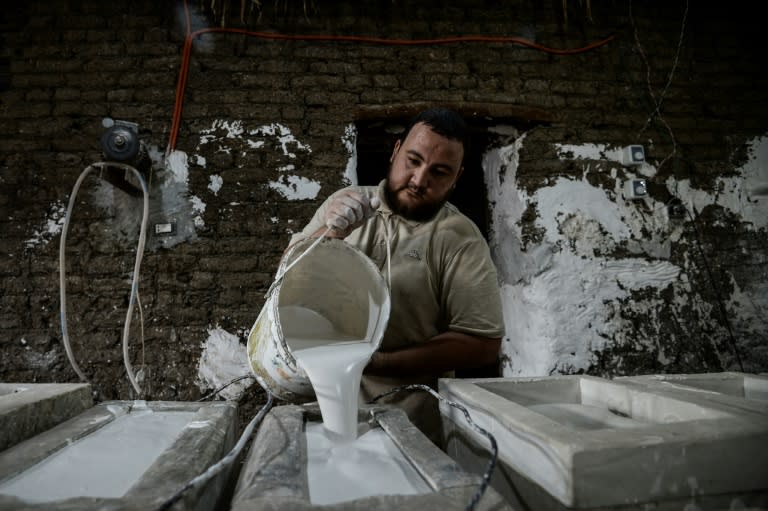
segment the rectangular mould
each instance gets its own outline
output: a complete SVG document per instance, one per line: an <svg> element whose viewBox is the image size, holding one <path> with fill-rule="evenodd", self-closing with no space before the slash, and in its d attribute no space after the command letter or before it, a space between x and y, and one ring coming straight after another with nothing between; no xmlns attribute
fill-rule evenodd
<svg viewBox="0 0 768 511"><path fill-rule="evenodd" d="M516 507L536 509L626 509L641 509L649 505L657 509L680 509L693 501L704 509L728 509L733 502L755 502L768 506L768 458L754 454L768 452L768 420L756 414L744 412L720 402L691 401L682 396L673 396L634 384L585 376L555 376L536 378L499 378L474 380L440 379L440 392L448 399L465 406L476 422L494 435L499 445L500 467L492 481L493 486ZM462 424L460 417L452 408L441 405L448 454L468 470L481 466L484 453L482 437Z"/></svg>
<svg viewBox="0 0 768 511"><path fill-rule="evenodd" d="M307 444L304 432L305 422L322 420L317 404L299 405L286 405L275 408L267 414L251 446L242 468L232 501L231 511L279 511L290 509L333 511L337 510L400 511L449 510L464 511L481 482L481 475L485 467L475 474L463 470L415 427L401 410L386 406L363 405L359 408L358 420L383 429L434 492L418 495L380 495L326 505L311 504L307 472ZM489 487L475 509L479 511L513 511L494 489Z"/></svg>
<svg viewBox="0 0 768 511"><path fill-rule="evenodd" d="M76 383L0 383L0 451L4 450L79 414L93 406L91 388L90 384Z"/></svg>
<svg viewBox="0 0 768 511"><path fill-rule="evenodd" d="M689 400L705 403L714 402L728 407L732 407L738 410L768 415L768 375L764 375L736 372L722 372L718 373L684 374L664 374L632 376L616 378L617 381L634 383L645 386L655 391L662 392Z"/></svg>
<svg viewBox="0 0 768 511"><path fill-rule="evenodd" d="M22 442L0 453L0 511L52 511L75 510L84 511L114 509L126 510L155 509L172 496L190 480L221 459L234 445L237 416L235 404L228 402L202 403L198 402L128 401L111 401L99 404L69 420ZM11 485L23 473L70 445L74 444L123 416L148 411L160 414L168 412L189 412L190 419L169 447L162 451L122 497L76 496L43 502L25 501L3 492L3 488ZM187 492L173 509L206 510L214 509L221 497L223 487L229 474L225 471L206 484L202 489ZM137 450L149 448L154 439L146 437L146 441L130 447ZM45 488L51 482L39 481L40 488ZM125 460L115 459L116 464Z"/></svg>

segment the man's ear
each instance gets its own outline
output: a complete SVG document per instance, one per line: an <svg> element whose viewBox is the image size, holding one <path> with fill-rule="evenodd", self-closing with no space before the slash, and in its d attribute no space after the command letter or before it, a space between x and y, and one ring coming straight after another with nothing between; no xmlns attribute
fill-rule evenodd
<svg viewBox="0 0 768 511"><path fill-rule="evenodd" d="M401 144L401 140L399 138L395 143L394 145L392 154L391 154L389 162L393 163L394 160L396 155L399 150Z"/></svg>

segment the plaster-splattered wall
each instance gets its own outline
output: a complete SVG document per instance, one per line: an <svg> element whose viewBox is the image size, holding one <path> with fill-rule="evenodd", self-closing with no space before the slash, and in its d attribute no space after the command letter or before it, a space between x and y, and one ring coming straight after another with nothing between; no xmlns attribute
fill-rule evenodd
<svg viewBox="0 0 768 511"><path fill-rule="evenodd" d="M765 369L765 336L761 314L768 304L764 279L755 281L752 273L739 283L738 275L713 267L718 260L702 243L699 230L707 230L700 214L707 207L729 216L755 237L764 236L768 215L768 201L763 189L768 180L768 138L755 138L748 144L748 160L730 176L718 178L716 192L693 188L689 179L668 178L662 183L668 190L660 199L649 196L634 199L624 185L636 179L654 179L658 169L651 163L627 167L622 164L621 151L609 150L603 145L554 145L561 159L576 162L582 175L554 177L533 191L522 190L516 177L520 170L519 155L526 143L522 133L513 143L487 153L485 171L493 203L493 250L503 278L502 290L508 334L505 346L505 376L587 371L610 375L632 372L695 372L721 369L757 371ZM712 282L712 269L727 280L714 301L707 297L708 286L722 286L722 282ZM530 207L535 213L532 222L521 221ZM669 208L680 200L679 211Z"/></svg>
<svg viewBox="0 0 768 511"><path fill-rule="evenodd" d="M633 3L633 9L610 2L569 3L567 24L560 3L462 1L448 6L434 2L316 2L318 10L264 8L260 16L228 24L269 33L362 35L410 40L465 35L515 36L551 48L581 48L616 35L601 47L562 56L516 43L475 42L410 46L334 41L270 41L240 34L206 34L193 41L174 151L169 151L186 24L182 3L45 0L3 13L0 80L0 270L3 280L0 302L0 381L75 381L62 346L59 316L58 253L67 202L82 170L100 159L101 118L110 117L138 123L152 166L148 174L150 231L139 279L142 318L134 314L129 352L147 399L189 399L248 370L240 354L288 239L332 190L356 179L358 121L395 119L423 104L445 104L461 109L491 144L481 150L489 203L490 237L505 303L504 375L524 375L583 371L604 375L733 369L768 371L765 324L768 278L766 230L768 91L759 26L749 7L728 9L675 2ZM133 397L122 362L121 344L143 203L92 175L83 185L70 222L66 248L69 324L74 354L102 398ZM644 145L646 164L635 168L619 163L619 149L632 143ZM623 184L633 177L647 180L647 198L627 200ZM214 23L190 1L192 30ZM683 217L669 218L668 206L679 199ZM170 234L153 234L155 225L172 225Z"/></svg>

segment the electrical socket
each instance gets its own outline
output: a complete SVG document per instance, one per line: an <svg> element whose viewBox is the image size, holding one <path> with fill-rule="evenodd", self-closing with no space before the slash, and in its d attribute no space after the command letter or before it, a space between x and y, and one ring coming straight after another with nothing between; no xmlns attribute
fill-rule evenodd
<svg viewBox="0 0 768 511"><path fill-rule="evenodd" d="M169 222L154 223L154 235L159 236L170 236L176 233L176 225L174 221L167 221Z"/></svg>
<svg viewBox="0 0 768 511"><path fill-rule="evenodd" d="M645 161L645 156L644 149L642 145L631 145L625 147L622 149L621 158L622 164L625 166L631 166L642 165Z"/></svg>
<svg viewBox="0 0 768 511"><path fill-rule="evenodd" d="M641 199L647 197L648 193L647 188L647 183L645 179L637 178L633 178L635 179L630 179L625 182L624 193L626 199L630 199L634 200Z"/></svg>

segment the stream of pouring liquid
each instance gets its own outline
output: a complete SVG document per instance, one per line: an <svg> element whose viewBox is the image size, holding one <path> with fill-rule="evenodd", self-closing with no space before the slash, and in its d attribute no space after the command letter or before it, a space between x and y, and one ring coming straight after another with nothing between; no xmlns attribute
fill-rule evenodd
<svg viewBox="0 0 768 511"><path fill-rule="evenodd" d="M297 306L280 307L281 322L290 328L283 328L286 342L297 362L304 370L312 383L321 412L325 429L340 441L354 441L357 437L358 422L357 417L359 388L363 370L375 350L374 345L366 339L357 339L338 330L329 320L312 310Z"/></svg>

